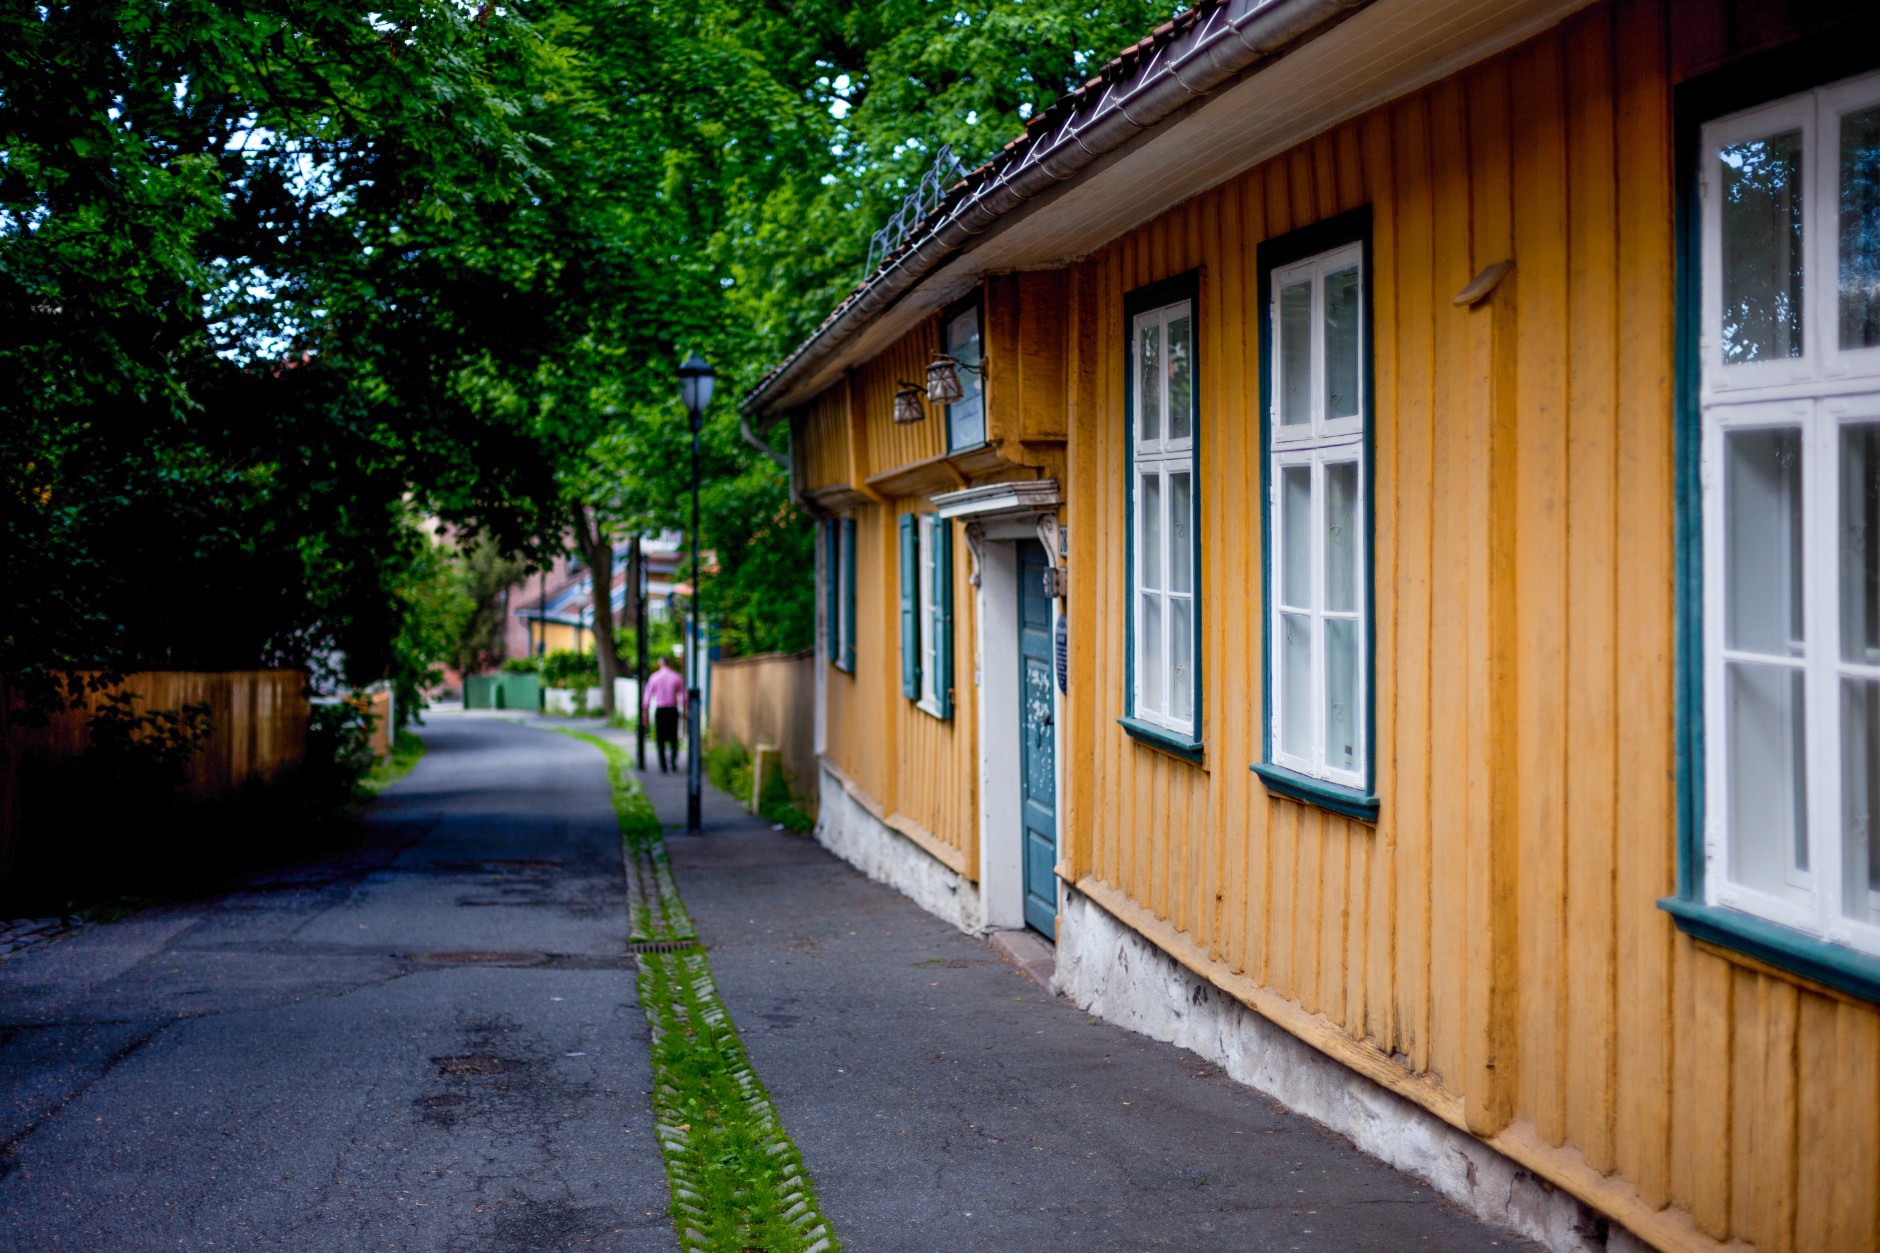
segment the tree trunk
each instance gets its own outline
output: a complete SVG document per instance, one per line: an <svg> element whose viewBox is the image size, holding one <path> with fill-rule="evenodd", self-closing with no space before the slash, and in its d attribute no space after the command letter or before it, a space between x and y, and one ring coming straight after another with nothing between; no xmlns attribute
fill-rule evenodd
<svg viewBox="0 0 1880 1253"><path fill-rule="evenodd" d="M573 508L576 542L589 566L592 581L591 618L602 696L602 715L611 721L616 712L615 679L620 673L612 608L613 554L611 538L601 527L598 517L584 505L576 504Z"/></svg>

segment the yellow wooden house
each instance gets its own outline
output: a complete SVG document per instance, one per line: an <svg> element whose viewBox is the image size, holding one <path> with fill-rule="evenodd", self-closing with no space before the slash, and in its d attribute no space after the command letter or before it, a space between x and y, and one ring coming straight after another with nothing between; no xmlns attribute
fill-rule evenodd
<svg viewBox="0 0 1880 1253"><path fill-rule="evenodd" d="M788 423L797 490L823 521L817 723L823 842L965 929L1031 928L1056 944L1057 988L1091 1011L1192 1048L1469 1206L1554 1248L1880 1250L1880 132L1880 12L1871 3L1651 0L1223 0L1157 29L980 168L919 191L861 287L744 401L753 428Z"/></svg>

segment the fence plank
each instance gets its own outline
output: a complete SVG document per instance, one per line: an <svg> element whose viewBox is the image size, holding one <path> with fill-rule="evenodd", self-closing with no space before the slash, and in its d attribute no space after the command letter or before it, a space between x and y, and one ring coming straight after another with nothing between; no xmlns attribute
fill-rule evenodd
<svg viewBox="0 0 1880 1253"><path fill-rule="evenodd" d="M784 771L794 794L813 814L818 790L814 738L814 650L793 654L768 654L713 663L709 725L713 739L735 741L749 750L760 744L773 744L780 750Z"/></svg>
<svg viewBox="0 0 1880 1253"><path fill-rule="evenodd" d="M114 697L123 692L133 693L135 712L174 711L193 703L207 704L211 737L185 766L184 794L205 799L223 795L255 781L268 781L305 758L309 709L305 674L294 669L206 673L155 671L130 674L119 682L87 693L74 708L55 713L42 722L24 715L18 693L0 678L0 882L9 877L19 865L23 839L21 787L53 766L81 755L89 744L89 719ZM74 675L81 684L92 676Z"/></svg>

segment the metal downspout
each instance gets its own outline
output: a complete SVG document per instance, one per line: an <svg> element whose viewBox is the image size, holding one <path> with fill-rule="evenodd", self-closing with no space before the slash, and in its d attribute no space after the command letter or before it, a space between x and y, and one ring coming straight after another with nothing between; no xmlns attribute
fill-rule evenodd
<svg viewBox="0 0 1880 1253"><path fill-rule="evenodd" d="M749 445L767 456L787 472L792 468L789 458L778 451L753 429L747 416L740 416L740 434Z"/></svg>

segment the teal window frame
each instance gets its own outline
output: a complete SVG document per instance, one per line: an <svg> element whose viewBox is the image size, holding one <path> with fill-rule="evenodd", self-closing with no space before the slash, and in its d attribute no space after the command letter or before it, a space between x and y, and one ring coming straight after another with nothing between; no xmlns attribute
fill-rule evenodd
<svg viewBox="0 0 1880 1253"><path fill-rule="evenodd" d="M1205 665L1203 660L1204 614L1201 526L1203 485L1199 457L1202 435L1203 350L1202 343L1201 272L1198 268L1130 291L1123 300L1122 340L1124 349L1123 462L1125 513L1125 712L1116 721L1132 739L1197 765L1204 762ZM1137 315L1185 300L1189 303L1191 323L1191 429L1190 460L1193 599L1191 655L1193 667L1193 734L1185 735L1138 717L1135 708L1136 619L1138 598L1135 571L1136 531L1136 441L1134 325Z"/></svg>
<svg viewBox="0 0 1880 1253"><path fill-rule="evenodd" d="M1676 717L1677 891L1657 902L1684 934L1863 1000L1880 1002L1880 959L1736 909L1709 903L1706 891L1705 770L1703 490L1700 475L1703 437L1701 333L1703 288L1702 210L1698 184L1703 162L1702 129L1711 120L1812 90L1877 68L1872 47L1844 39L1811 42L1742 61L1681 84L1674 92L1675 247L1674 404L1675 643L1674 700Z"/></svg>
<svg viewBox="0 0 1880 1253"><path fill-rule="evenodd" d="M1378 756L1376 662L1374 271L1372 248L1372 208L1364 206L1260 243L1257 252L1257 305L1259 321L1259 384L1262 665L1262 759L1249 765L1270 792L1359 820L1375 823L1381 810L1376 784ZM1274 448L1271 427L1274 345L1271 310L1273 273L1294 264L1356 243L1361 253L1361 449L1363 504L1364 644L1361 666L1364 674L1365 787L1355 788L1316 778L1274 763L1272 729L1274 650L1272 605L1275 537L1270 523Z"/></svg>
<svg viewBox="0 0 1880 1253"><path fill-rule="evenodd" d="M975 317L978 358L972 363L978 370L958 369L958 376L962 387L976 386L978 390L980 439L965 443L955 442L954 403L943 406L947 450L949 454L983 447L987 441L988 423L986 390L984 385L985 337L985 323L982 299L976 294L950 306L945 310L940 327L940 351L952 356L951 326L962 315L970 311Z"/></svg>
<svg viewBox="0 0 1880 1253"><path fill-rule="evenodd" d="M954 641L952 557L952 522L931 514L907 513L900 518L901 648L903 696L941 721L952 718L954 690ZM922 575L927 579L928 596L922 597ZM932 683L932 700L929 704L926 689L929 677ZM931 541L924 546L920 535L924 527ZM926 662L931 653L931 674Z"/></svg>
<svg viewBox="0 0 1880 1253"><path fill-rule="evenodd" d="M829 518L825 523L825 644L830 664L838 670L852 674L855 670L856 563L855 558L855 521L851 518Z"/></svg>

